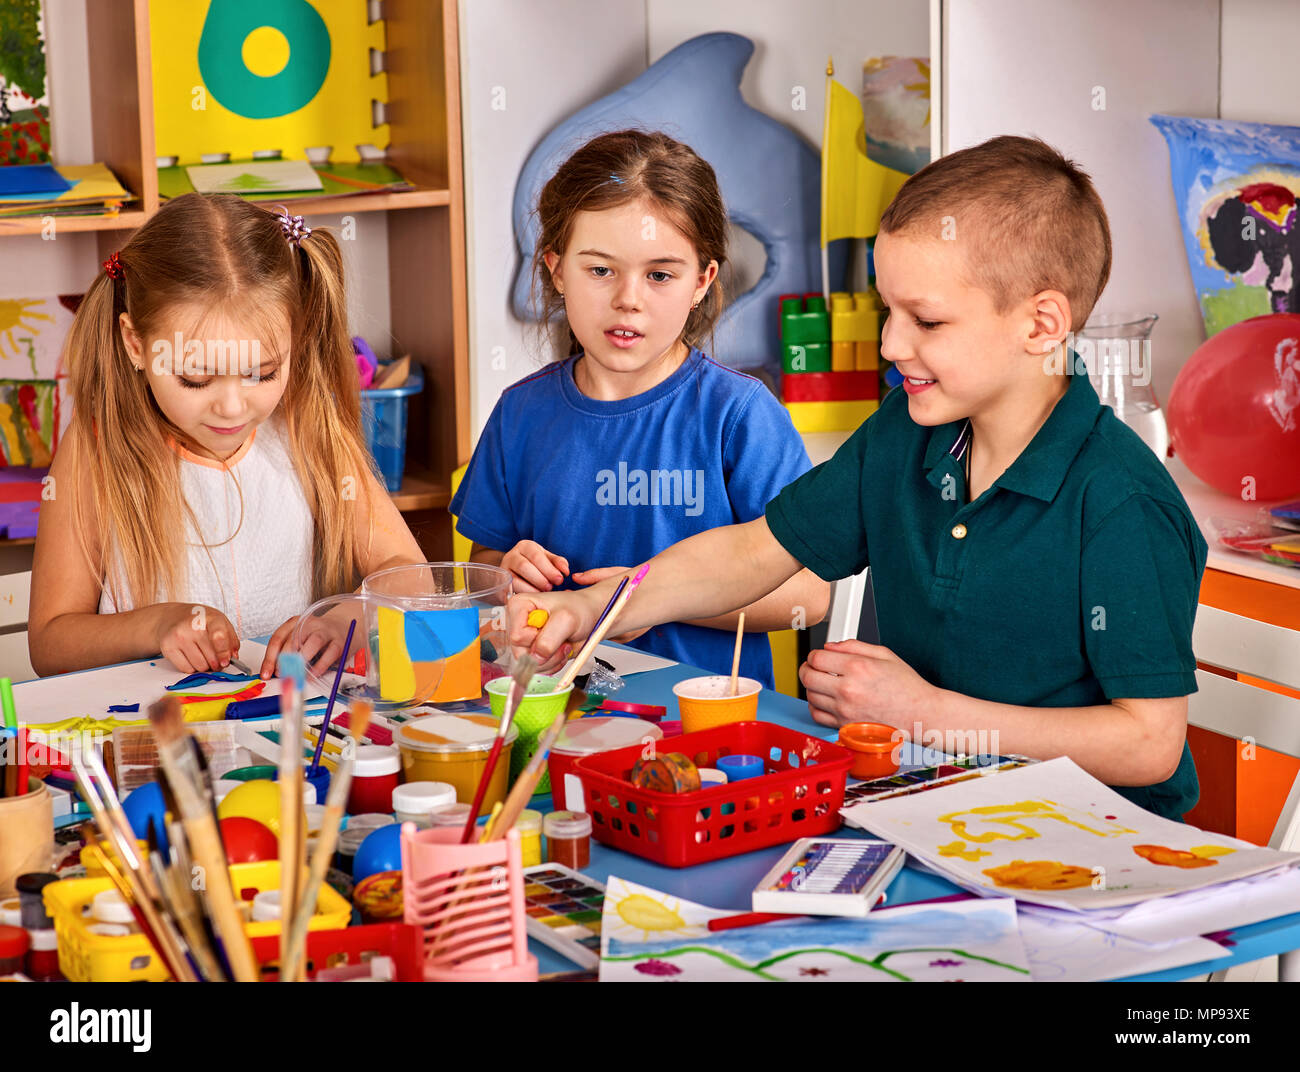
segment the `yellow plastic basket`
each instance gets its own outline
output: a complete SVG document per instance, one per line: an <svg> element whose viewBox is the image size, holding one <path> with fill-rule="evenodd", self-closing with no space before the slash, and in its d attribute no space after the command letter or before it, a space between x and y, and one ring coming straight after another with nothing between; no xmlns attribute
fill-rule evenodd
<svg viewBox="0 0 1300 1072"><path fill-rule="evenodd" d="M91 933L90 905L96 893L115 887L107 877L89 877L49 883L43 891L46 908L53 920L58 943L58 957L61 973L72 982L97 982L170 981L171 975L144 935L107 936ZM229 869L236 900L250 903L257 893L280 888L280 866L278 861L231 864ZM322 886L309 931L340 929L350 924L351 905L327 884ZM280 921L245 922L245 932L250 938L280 935Z"/></svg>

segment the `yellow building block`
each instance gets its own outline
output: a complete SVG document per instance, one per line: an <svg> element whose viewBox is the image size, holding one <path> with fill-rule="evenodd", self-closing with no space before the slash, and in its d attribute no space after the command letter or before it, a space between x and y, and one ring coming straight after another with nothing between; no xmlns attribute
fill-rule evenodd
<svg viewBox="0 0 1300 1072"><path fill-rule="evenodd" d="M878 340L860 340L854 343L855 351L855 369L859 371L877 370L879 366L879 359L880 345Z"/></svg>
<svg viewBox="0 0 1300 1072"><path fill-rule="evenodd" d="M855 368L857 343L850 340L831 342L831 371L836 372L853 371Z"/></svg>
<svg viewBox="0 0 1300 1072"><path fill-rule="evenodd" d="M856 400L852 401L811 402L794 402L785 404L796 430L801 433L841 431L852 431L877 410L878 402L874 400Z"/></svg>
<svg viewBox="0 0 1300 1072"><path fill-rule="evenodd" d="M873 340L878 342L880 331L880 310L874 291L850 293L838 292L831 294L831 337L833 343Z"/></svg>

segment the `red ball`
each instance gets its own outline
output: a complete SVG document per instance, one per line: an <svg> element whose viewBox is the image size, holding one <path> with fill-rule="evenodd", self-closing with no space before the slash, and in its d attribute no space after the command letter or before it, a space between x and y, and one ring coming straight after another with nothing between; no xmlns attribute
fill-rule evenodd
<svg viewBox="0 0 1300 1072"><path fill-rule="evenodd" d="M1266 501L1300 496L1300 313L1280 313L1244 320L1214 335L1197 349L1176 377L1168 401L1167 418L1174 452L1197 477L1229 496Z"/></svg>
<svg viewBox="0 0 1300 1072"><path fill-rule="evenodd" d="M278 859L278 839L267 825L250 818L237 816L219 819L219 826L229 862L238 863L273 860Z"/></svg>

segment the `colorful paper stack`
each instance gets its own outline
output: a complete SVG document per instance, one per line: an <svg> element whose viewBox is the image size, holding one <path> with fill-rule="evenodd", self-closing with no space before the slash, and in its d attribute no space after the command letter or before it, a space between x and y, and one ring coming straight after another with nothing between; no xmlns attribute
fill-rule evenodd
<svg viewBox="0 0 1300 1072"><path fill-rule="evenodd" d="M781 296L782 366L782 399L798 432L853 431L877 409L880 394L879 373L880 305L873 290L853 293L832 293L830 311L822 294Z"/></svg>

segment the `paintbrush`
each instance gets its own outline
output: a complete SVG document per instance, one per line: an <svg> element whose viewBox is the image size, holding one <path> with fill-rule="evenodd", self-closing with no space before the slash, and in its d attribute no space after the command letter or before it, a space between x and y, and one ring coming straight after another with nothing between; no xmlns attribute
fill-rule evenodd
<svg viewBox="0 0 1300 1072"><path fill-rule="evenodd" d="M644 578L649 568L649 563L645 563L633 576L610 606L590 635L583 647L557 685L555 691L562 691L572 684L582 666L612 627L619 614L632 594Z"/></svg>
<svg viewBox="0 0 1300 1072"><path fill-rule="evenodd" d="M491 825L488 838L504 837L506 832L512 828L529 801L540 778L547 753L565 727L567 721L565 712L560 712L539 738L536 749L516 781L505 801L500 814Z"/></svg>
<svg viewBox="0 0 1300 1072"><path fill-rule="evenodd" d="M163 858L155 817L151 814L147 819L146 841L148 861L161 894L163 907L177 925L186 945L186 955L191 967L202 981L224 981L224 976L217 968L192 908L177 892L177 877Z"/></svg>
<svg viewBox="0 0 1300 1072"><path fill-rule="evenodd" d="M162 911L159 893L153 885L145 863L140 858L137 844L108 780L97 783L95 771L77 742L73 742L71 761L81 796L89 806L100 834L113 851L100 853L106 872L131 903L150 942L175 979L182 982L199 981L182 949L182 940ZM113 852L126 868L123 874L110 858Z"/></svg>
<svg viewBox="0 0 1300 1072"><path fill-rule="evenodd" d="M297 965L305 953L305 942L318 897L334 852L352 778L353 760L346 751L332 774L318 841L312 858L310 871L302 897L291 918L282 910L282 928L291 926L286 959L281 960L281 980L285 980L284 963ZM350 709L351 751L355 749L364 735L372 714L372 707L367 701L354 701ZM294 977L300 974L295 966Z"/></svg>
<svg viewBox="0 0 1300 1072"><path fill-rule="evenodd" d="M349 654L356 624L356 619L352 619L350 623L342 653L338 661L336 672L321 728L320 735L313 757L308 776L310 778L315 776L319 768L325 736L329 729L331 716L336 700L348 654Z"/></svg>
<svg viewBox="0 0 1300 1072"><path fill-rule="evenodd" d="M303 853L301 814L303 806L302 707L301 690L305 680L305 662L299 652L281 654L278 670L282 679L282 723L280 729L279 781L280 797L280 839L279 843L281 910L280 947L280 981L286 982L296 981L296 964L288 959L290 925L301 888L301 861Z"/></svg>
<svg viewBox="0 0 1300 1072"><path fill-rule="evenodd" d="M745 612L741 611L739 615L735 643L729 691L728 695L735 697L738 692L738 675L742 644L744 634Z"/></svg>
<svg viewBox="0 0 1300 1072"><path fill-rule="evenodd" d="M461 839L462 844L469 843L472 839L475 826L484 797L498 761L503 744L521 701L537 669L537 662L526 653L516 661L512 671L512 682L503 714L501 718L480 779L476 788Z"/></svg>
<svg viewBox="0 0 1300 1072"><path fill-rule="evenodd" d="M216 821L199 794L200 775L192 752L186 743L187 736L181 704L173 697L167 697L149 707L149 720L154 730L160 764L167 775L177 802L191 857L204 876L207 901L214 925L236 981L256 982L260 974L231 886L227 862Z"/></svg>

